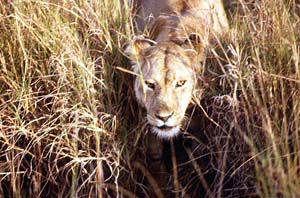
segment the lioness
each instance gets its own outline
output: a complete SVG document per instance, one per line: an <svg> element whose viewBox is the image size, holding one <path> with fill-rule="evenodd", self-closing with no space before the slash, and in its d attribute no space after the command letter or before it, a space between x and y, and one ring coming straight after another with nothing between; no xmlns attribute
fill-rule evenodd
<svg viewBox="0 0 300 198"><path fill-rule="evenodd" d="M221 0L141 0L136 2L139 9L137 19L136 18L138 29L144 31L148 31L150 39L145 39L141 37L136 37L127 49L130 59L136 64L132 67L138 75L135 81L134 89L136 97L139 103L147 109L147 120L152 126L152 131L162 138L168 138L176 136L180 131L184 118L187 107L191 101L193 90L195 89L197 81L197 74L201 68L200 63L203 55L203 51L207 46L211 38L219 36L228 30L228 23ZM188 37L192 34L196 34L200 41L200 48L195 49Z"/></svg>

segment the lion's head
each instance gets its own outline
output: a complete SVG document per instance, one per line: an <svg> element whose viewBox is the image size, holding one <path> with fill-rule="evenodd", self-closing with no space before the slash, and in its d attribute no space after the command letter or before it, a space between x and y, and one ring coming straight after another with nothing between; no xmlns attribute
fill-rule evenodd
<svg viewBox="0 0 300 198"><path fill-rule="evenodd" d="M186 110L191 100L193 91L196 85L196 74L200 64L199 57L195 50L185 43L181 44L177 44L172 41L156 43L146 39L136 38L127 50L131 59L135 64L132 68L137 75L134 87L137 100L147 111L147 120L152 126L152 131L160 137L167 138L175 136L179 133L181 126L183 122Z"/></svg>

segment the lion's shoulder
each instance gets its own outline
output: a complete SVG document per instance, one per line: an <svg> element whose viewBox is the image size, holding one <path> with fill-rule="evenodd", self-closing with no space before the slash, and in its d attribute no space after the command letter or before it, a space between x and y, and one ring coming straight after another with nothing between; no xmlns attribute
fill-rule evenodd
<svg viewBox="0 0 300 198"><path fill-rule="evenodd" d="M156 0L144 0L139 3L139 9L136 22L139 30L145 31L149 31L152 39L160 38L158 40L166 39L170 40L169 37L182 37L187 34L196 33L207 37L214 34L221 35L228 31L229 27L225 11L221 0L208 1L204 0L168 0L164 1Z"/></svg>

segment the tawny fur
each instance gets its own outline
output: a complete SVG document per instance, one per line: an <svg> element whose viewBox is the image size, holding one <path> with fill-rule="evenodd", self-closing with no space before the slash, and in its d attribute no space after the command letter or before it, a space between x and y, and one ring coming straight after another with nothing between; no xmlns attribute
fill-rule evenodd
<svg viewBox="0 0 300 198"><path fill-rule="evenodd" d="M147 120L152 126L152 131L162 138L170 138L176 136L180 130L186 110L192 98L192 94L197 84L197 75L201 69L201 63L205 48L209 45L209 41L214 38L221 36L228 31L228 24L221 0L140 0L135 2L138 9L136 21L139 31L148 32L149 39L145 39L137 36L126 50L134 64L134 71L139 75L136 79L135 84L135 93L138 101L147 111ZM189 38L191 34L197 35L198 41L194 43L199 47L195 47Z"/></svg>

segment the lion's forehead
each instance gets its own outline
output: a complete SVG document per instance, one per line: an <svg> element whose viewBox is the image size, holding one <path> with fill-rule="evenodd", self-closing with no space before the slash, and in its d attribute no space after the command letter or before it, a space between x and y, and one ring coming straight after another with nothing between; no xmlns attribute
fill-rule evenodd
<svg viewBox="0 0 300 198"><path fill-rule="evenodd" d="M153 57L145 60L143 67L143 72L144 78L151 79L151 78L156 80L159 81L167 80L172 81L178 79L186 78L190 78L191 77L193 72L191 66L184 60L179 56L177 57L173 55L167 55L169 54L166 55Z"/></svg>
<svg viewBox="0 0 300 198"><path fill-rule="evenodd" d="M145 80L151 80L156 82L160 84L169 84L176 81L181 80L191 80L192 76L191 71L186 68L182 67L180 67L180 70L168 67L161 68L155 67L153 67L150 71L143 74Z"/></svg>

